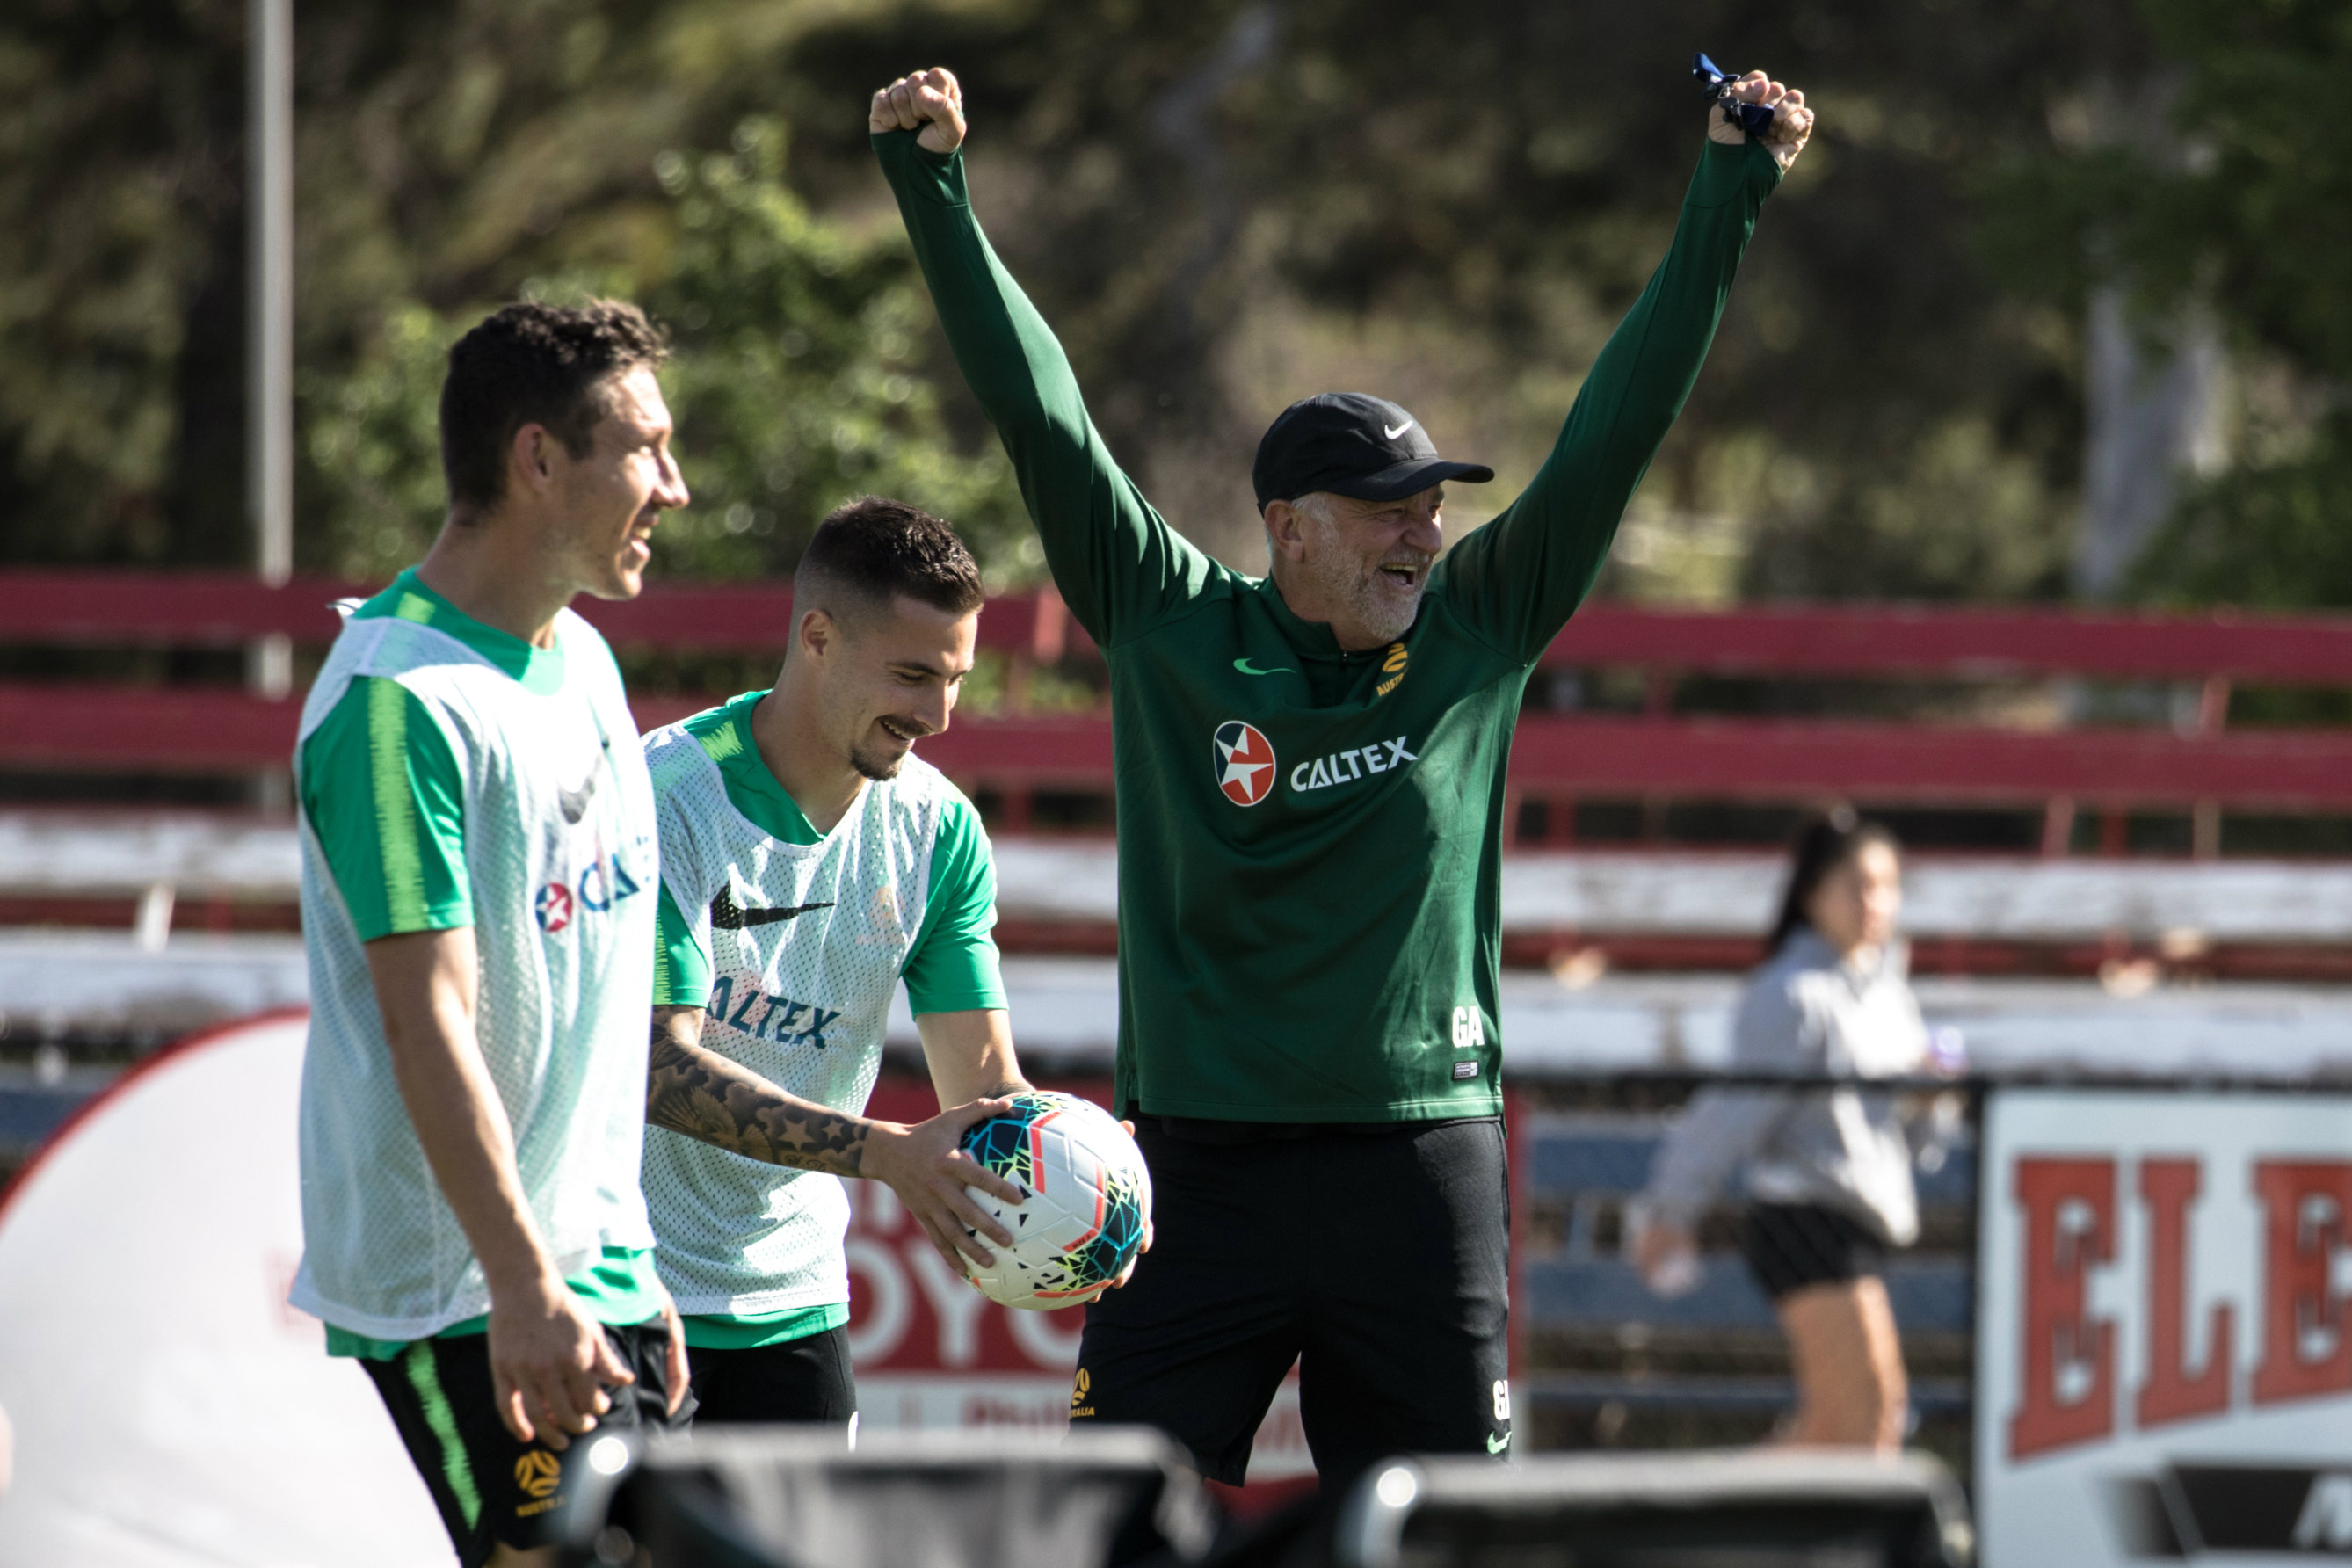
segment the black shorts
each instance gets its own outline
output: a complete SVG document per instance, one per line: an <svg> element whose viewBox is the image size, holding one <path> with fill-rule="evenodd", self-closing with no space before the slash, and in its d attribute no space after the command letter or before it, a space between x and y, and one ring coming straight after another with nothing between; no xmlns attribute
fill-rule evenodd
<svg viewBox="0 0 2352 1568"><path fill-rule="evenodd" d="M1741 1253L1768 1296L1776 1300L1799 1289L1818 1284L1844 1282L1884 1273L1886 1258L1885 1243L1864 1224L1843 1212L1819 1205L1754 1204L1748 1210L1738 1231Z"/></svg>
<svg viewBox="0 0 2352 1568"><path fill-rule="evenodd" d="M522 1444L509 1432L496 1412L486 1335L417 1341L390 1361L362 1360L435 1501L463 1568L480 1568L499 1543L522 1550L546 1543L545 1526L563 1499L562 1456L541 1443ZM600 1418L598 1430L649 1428L682 1430L694 1412L690 1395L675 1419L666 1415L667 1328L659 1317L638 1325L605 1326L606 1340L638 1381L609 1391L614 1407Z"/></svg>
<svg viewBox="0 0 2352 1568"><path fill-rule="evenodd" d="M698 1402L696 1424L761 1423L823 1423L846 1426L857 1412L857 1400L845 1328L838 1328L770 1345L743 1349L690 1348L692 1380Z"/></svg>
<svg viewBox="0 0 2352 1568"><path fill-rule="evenodd" d="M1383 1457L1404 1452L1507 1453L1510 1439L1507 1347L1508 1198L1503 1129L1499 1120L1293 1131L1299 1135L1221 1141L1172 1134L1159 1119L1141 1118L1138 1135L1153 1180L1155 1242L1127 1287L1108 1292L1087 1309L1072 1419L1157 1426L1187 1447L1203 1476L1230 1484L1243 1481L1255 1430L1296 1358L1305 1434L1326 1487L1336 1486Z"/></svg>

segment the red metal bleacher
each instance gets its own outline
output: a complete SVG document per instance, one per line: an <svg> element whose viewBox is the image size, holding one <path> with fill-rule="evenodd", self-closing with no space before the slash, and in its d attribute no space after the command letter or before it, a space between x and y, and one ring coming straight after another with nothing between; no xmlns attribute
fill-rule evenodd
<svg viewBox="0 0 2352 1568"><path fill-rule="evenodd" d="M1848 795L1877 801L2047 808L2054 826L2079 803L2113 813L2128 808L2324 812L2352 810L2352 731L2320 727L2231 731L2223 725L2231 685L2352 686L2352 619L1871 606L1689 612L1600 605L1580 614L1543 658L1550 668L1635 668L1650 673L1654 692L1679 676L2028 679L2053 678L2198 684L2203 693L2197 726L2088 726L2041 730L1902 721L1678 716L1658 700L1646 713L1531 712L1519 726L1511 788L1529 799L1696 797L1779 802ZM282 767L292 745L299 698L273 700L227 687L0 681L0 770L239 773ZM315 647L336 631L331 601L359 590L315 579L271 588L235 575L16 570L0 574L0 645L229 647L276 634ZM1034 790L1108 790L1111 757L1107 716L1027 713L1016 700L992 717L962 717L924 753L960 780L1022 802ZM635 603L577 605L618 647L752 654L776 650L790 616L788 584L656 583ZM992 600L982 621L982 643L1011 656L1016 694L1025 670L1092 654L1092 646L1049 592ZM644 723L667 722L709 697L643 692L635 700Z"/></svg>

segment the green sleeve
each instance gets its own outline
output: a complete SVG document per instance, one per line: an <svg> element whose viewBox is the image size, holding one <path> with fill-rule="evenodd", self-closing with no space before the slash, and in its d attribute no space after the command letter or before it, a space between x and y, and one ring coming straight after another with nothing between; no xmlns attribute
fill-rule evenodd
<svg viewBox="0 0 2352 1568"><path fill-rule="evenodd" d="M1559 631L1592 585L1629 500L1696 383L1761 205L1780 178L1779 164L1761 144L1751 141L1738 146L1709 142L1690 185L1669 252L1593 365L1548 459L1526 491L1492 521L1461 540L1443 562L1447 601L1465 622L1500 650L1532 663Z"/></svg>
<svg viewBox="0 0 2352 1568"><path fill-rule="evenodd" d="M995 880L991 846L975 810L967 801L956 800L942 821L933 851L925 915L903 970L912 1013L919 1014L1005 1008L1007 1005L992 930L995 921Z"/></svg>
<svg viewBox="0 0 2352 1568"><path fill-rule="evenodd" d="M327 718L301 744L301 805L362 942L394 934L467 927L474 923L465 858L463 778L446 735L419 700L396 681L379 678L356 678Z"/></svg>
<svg viewBox="0 0 2352 1568"><path fill-rule="evenodd" d="M666 880L659 885L656 917L653 1005L707 1006L710 989L710 962L704 935L681 914Z"/></svg>
<svg viewBox="0 0 2352 1568"><path fill-rule="evenodd" d="M872 143L894 194L951 350L969 385L1000 435L1064 601L1081 626L1104 647L1138 636L1197 596L1220 569L1161 520L1112 458L1088 414L1066 356L1046 324L996 258L971 210L961 152L941 157L919 148L915 132L894 132L875 136Z"/></svg>

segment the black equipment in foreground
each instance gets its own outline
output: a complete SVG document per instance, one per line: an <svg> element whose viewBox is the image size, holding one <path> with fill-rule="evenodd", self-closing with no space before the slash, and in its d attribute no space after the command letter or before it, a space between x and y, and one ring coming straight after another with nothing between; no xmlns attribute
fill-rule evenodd
<svg viewBox="0 0 2352 1568"><path fill-rule="evenodd" d="M866 1434L853 1452L839 1427L718 1426L679 1438L604 1433L574 1441L566 1458L566 1494L558 1528L565 1568L1103 1568L1149 1558L1154 1563L1192 1563L1208 1550L1215 1512L1178 1448L1160 1434L1138 1427L1063 1435L1009 1428Z"/></svg>
<svg viewBox="0 0 2352 1568"><path fill-rule="evenodd" d="M1704 98L1709 104L1720 103L1728 118L1752 137L1764 140L1770 128L1776 110L1769 106L1739 102L1727 96L1738 81L1720 69L1703 51L1693 55L1693 76L1699 83Z"/></svg>
<svg viewBox="0 0 2352 1568"><path fill-rule="evenodd" d="M1830 1451L1758 1450L1545 1457L1501 1466L1475 1458L1400 1458L1373 1467L1348 1495L1336 1521L1331 1558L1341 1568L1966 1568L1973 1557L1974 1535L1958 1486L1942 1464L1922 1454L1884 1458Z"/></svg>
<svg viewBox="0 0 2352 1568"><path fill-rule="evenodd" d="M838 1428L719 1426L688 1437L593 1434L569 1451L558 1528L564 1568L1969 1568L1974 1537L1958 1484L1934 1458L1780 1450L1549 1456L1505 1465L1477 1457L1398 1458L1374 1466L1329 1510L1309 1500L1254 1525L1218 1529L1215 1510L1172 1442L1146 1428L1055 1433L1008 1429L871 1434L853 1453Z"/></svg>

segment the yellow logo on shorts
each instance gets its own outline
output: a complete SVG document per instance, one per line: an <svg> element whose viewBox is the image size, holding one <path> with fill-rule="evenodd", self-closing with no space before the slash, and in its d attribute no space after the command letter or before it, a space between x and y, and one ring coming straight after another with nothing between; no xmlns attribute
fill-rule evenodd
<svg viewBox="0 0 2352 1568"><path fill-rule="evenodd" d="M561 1463L553 1454L543 1449L534 1448L526 1452L517 1460L514 1468L516 1485L525 1494L535 1499L546 1498L559 1487L562 1478Z"/></svg>
<svg viewBox="0 0 2352 1568"><path fill-rule="evenodd" d="M1093 1406L1085 1403L1090 1392L1090 1376L1087 1371L1082 1367L1076 1372L1074 1390L1070 1399L1070 1413L1072 1416L1091 1417L1094 1414Z"/></svg>

